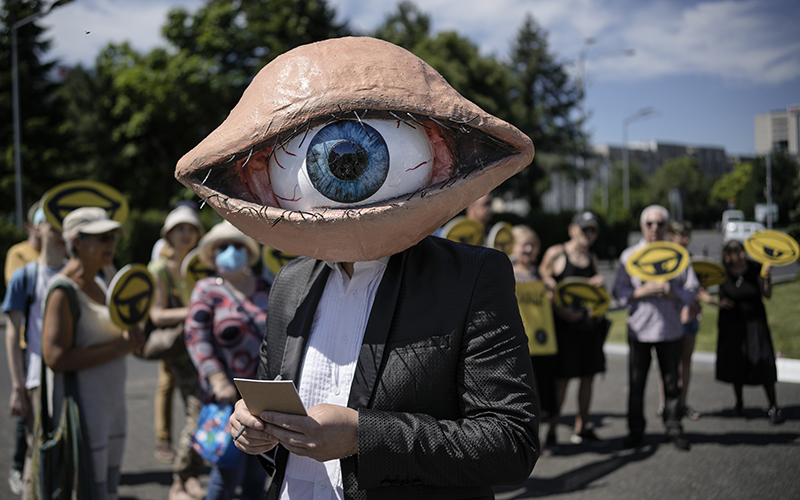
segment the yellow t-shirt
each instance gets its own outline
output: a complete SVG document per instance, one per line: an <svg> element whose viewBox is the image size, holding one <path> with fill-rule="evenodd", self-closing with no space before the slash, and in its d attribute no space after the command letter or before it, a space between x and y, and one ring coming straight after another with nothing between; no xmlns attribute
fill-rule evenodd
<svg viewBox="0 0 800 500"><path fill-rule="evenodd" d="M20 243L13 245L7 252L4 271L5 273L5 285L7 286L14 271L23 266L27 263L37 259L40 254L39 250L30 245L27 240Z"/></svg>
<svg viewBox="0 0 800 500"><path fill-rule="evenodd" d="M175 276L169 275L166 258L162 258L150 262L147 267L149 271L157 281L165 283L168 287L172 284L173 289L168 292L180 298L184 306L188 306L190 299L192 290L189 286L186 280L179 276Z"/></svg>

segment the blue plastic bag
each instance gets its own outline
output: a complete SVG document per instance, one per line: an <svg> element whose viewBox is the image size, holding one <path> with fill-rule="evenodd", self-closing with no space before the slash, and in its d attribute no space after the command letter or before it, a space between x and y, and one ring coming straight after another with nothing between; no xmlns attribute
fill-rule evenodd
<svg viewBox="0 0 800 500"><path fill-rule="evenodd" d="M231 468L236 466L239 460L241 451L233 444L229 419L234 409L230 404L222 406L212 402L203 406L198 417L197 428L193 436L193 449L204 459L222 468Z"/></svg>

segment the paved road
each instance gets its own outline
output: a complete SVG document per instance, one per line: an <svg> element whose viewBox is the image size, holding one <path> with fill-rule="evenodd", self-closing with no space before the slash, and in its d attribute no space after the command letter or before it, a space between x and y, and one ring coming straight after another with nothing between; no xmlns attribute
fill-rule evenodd
<svg viewBox="0 0 800 500"><path fill-rule="evenodd" d="M594 421L599 435L606 440L606 447L600 448L563 444L555 455L541 458L528 481L521 486L497 488L498 498L502 500L548 497L562 499L622 500L627 499L705 499L800 498L800 481L796 478L800 459L800 384L779 383L777 389L779 399L789 420L783 426L770 426L766 419L764 394L757 388L747 388L745 392L746 418L734 418L725 412L733 403L732 389L713 380L713 364L696 361L690 401L704 416L698 421L685 423L687 435L695 443L691 452L681 452L663 442L661 424L655 416L657 402L655 376L651 376L647 399L648 433L645 446L638 451L620 450L620 444L626 433L624 416L627 391L626 356L609 353L607 374L596 382ZM128 362L128 379L125 396L128 404L128 436L120 491L122 500L166 500L171 477L170 468L153 459L153 394L157 376L155 364L141 361L131 357ZM13 498L5 483L11 455L12 421L3 410L0 417L0 499ZM558 431L560 441L567 443L575 409L576 386L570 385L565 415ZM0 402L8 401L10 386L7 371L4 367L0 372ZM181 409L176 396L175 411L178 416Z"/></svg>

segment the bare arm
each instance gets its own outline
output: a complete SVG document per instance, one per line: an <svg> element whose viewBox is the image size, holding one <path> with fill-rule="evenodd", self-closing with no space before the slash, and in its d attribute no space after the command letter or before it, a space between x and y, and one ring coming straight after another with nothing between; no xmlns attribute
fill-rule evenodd
<svg viewBox="0 0 800 500"><path fill-rule="evenodd" d="M142 341L141 333L132 332L125 330L121 338L102 345L85 348L78 348L73 346L74 340L73 319L67 294L64 290L59 288L51 292L45 311L42 332L42 355L46 365L56 372L75 371L86 369L97 366L127 354L140 345Z"/></svg>
<svg viewBox="0 0 800 500"><path fill-rule="evenodd" d="M539 268L539 273L548 290L551 291L555 289L556 285L554 277L554 261L561 253L561 249L560 245L556 245L547 249L542 258Z"/></svg>
<svg viewBox="0 0 800 500"><path fill-rule="evenodd" d="M169 308L169 292L166 285L158 276L154 276L156 287L154 297L154 302L150 312L150 317L153 324L159 328L173 326L185 321L188 314L188 307L174 308Z"/></svg>
<svg viewBox="0 0 800 500"><path fill-rule="evenodd" d="M11 416L17 416L26 417L30 412L30 408L25 385L25 374L23 368L23 360L22 351L20 347L20 337L21 323L23 315L22 311L12 310L8 312L9 320L6 324L6 351L12 385L12 389L9 403Z"/></svg>
<svg viewBox="0 0 800 500"><path fill-rule="evenodd" d="M598 272L599 266L598 258L596 254L592 253L592 261L593 269L596 274L589 279L589 283L593 286L600 288L605 288L605 283L603 275Z"/></svg>

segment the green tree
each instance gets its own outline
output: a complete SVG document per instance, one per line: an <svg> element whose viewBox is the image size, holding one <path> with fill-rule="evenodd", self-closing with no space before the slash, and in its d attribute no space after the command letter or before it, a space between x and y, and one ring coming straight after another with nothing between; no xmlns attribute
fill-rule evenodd
<svg viewBox="0 0 800 500"><path fill-rule="evenodd" d="M784 225L789 219L789 214L798 204L797 190L800 186L800 164L785 152L774 152L771 156L772 186L772 202L778 206L780 220ZM766 203L766 157L760 157L755 160L753 173L756 189L755 203Z"/></svg>
<svg viewBox="0 0 800 500"><path fill-rule="evenodd" d="M245 86L262 67L279 55L298 46L330 38L340 37L350 33L346 25L334 23L335 11L323 0L258 0L248 1L210 0L192 15L182 7L169 11L167 23L162 31L170 44L179 49L215 62L219 72L237 75L242 79L238 84Z"/></svg>
<svg viewBox="0 0 800 500"><path fill-rule="evenodd" d="M572 154L583 151L586 146L586 138L581 130L582 121L572 116L583 97L579 87L569 76L561 63L557 61L555 54L550 51L547 40L547 31L540 27L533 17L529 14L520 29L511 52L511 70L516 79L515 96L513 104L512 121L517 127L530 136L537 148L551 153Z"/></svg>
<svg viewBox="0 0 800 500"><path fill-rule="evenodd" d="M591 209L598 214L602 215L609 224L629 224L630 228L638 228L638 216L643 208L655 202L649 190L647 179L643 173L640 165L636 162L629 162L630 198L631 207L629 211L624 208L623 181L623 170L621 162L614 162L609 166L608 199L608 210L604 207L602 203L604 186L598 186L593 192L591 202Z"/></svg>
<svg viewBox="0 0 800 500"><path fill-rule="evenodd" d="M296 0L268 0L248 2L227 2L211 0L193 14L181 9L171 11L163 31L172 48L155 48L146 54L140 54L126 43L108 46L99 54L91 71L77 68L66 81L63 91L69 102L69 119L65 126L73 135L81 154L64 169L82 176L108 183L123 191L134 208L167 208L179 198L191 196L173 177L176 162L220 124L235 105L250 80L261 67L282 52L298 45L346 33L346 28L333 23L333 14L324 1Z"/></svg>
<svg viewBox="0 0 800 500"><path fill-rule="evenodd" d="M430 27L431 23L430 16L420 11L414 3L408 0L403 0L398 4L397 11L388 15L385 20L383 25L374 32L373 36L390 42L405 48L413 52L416 46L430 37Z"/></svg>
<svg viewBox="0 0 800 500"><path fill-rule="evenodd" d="M19 98L20 109L23 206L24 211L43 194L44 189L54 182L52 166L58 162L64 150L65 140L59 126L63 117L61 104L55 96L57 85L49 76L55 70L56 62L43 60L50 47L50 41L45 38L46 33L39 20L20 26L17 31ZM11 27L17 20L42 12L47 2L27 0L5 0L0 11L2 26L0 33L0 115L7 118L0 121L0 213L12 215L15 211L15 186L13 125L12 116Z"/></svg>
<svg viewBox="0 0 800 500"><path fill-rule="evenodd" d="M647 181L648 189L653 203L657 203L670 208L669 195L671 190L676 189L680 191L683 207L683 218L697 225L707 225L716 220L716 216L709 214L707 196L711 183L700 171L698 162L695 158L684 157L666 161Z"/></svg>
<svg viewBox="0 0 800 500"><path fill-rule="evenodd" d="M481 56L476 45L454 32L443 32L433 36L430 32L430 17L408 1L399 3L397 11L389 15L382 26L375 31L374 35L407 48L436 69L456 90L488 112L515 125L532 138L538 152L557 154L562 158L555 162L544 162L563 170L564 160L571 164L572 159L566 157L585 150L585 138L580 129L581 121L572 117L581 98L581 92L548 48L546 34L529 15L521 28L511 54L511 62L507 63L492 57ZM535 159L533 164L503 184L499 191L528 200L533 208L540 205L540 196L549 186L547 172Z"/></svg>
<svg viewBox="0 0 800 500"><path fill-rule="evenodd" d="M586 156L586 138L581 129L583 120L576 117L577 108L583 96L579 86L569 77L563 66L549 49L546 30L542 29L532 16L528 15L519 31L511 52L510 70L515 80L511 94L510 113L508 120L530 137L538 151L563 155ZM544 181L549 172L534 158L533 164L504 183L502 188L513 196L527 198L533 207L539 206L540 197L547 185Z"/></svg>
<svg viewBox="0 0 800 500"><path fill-rule="evenodd" d="M740 163L735 165L732 171L724 175L714 183L710 191L709 203L712 205L718 205L727 206L732 199L735 208L744 211L746 217L749 218L753 217L756 200L757 182L754 178L754 169L752 163Z"/></svg>

